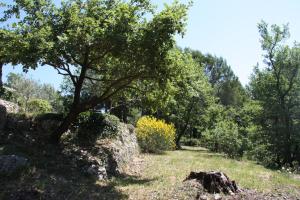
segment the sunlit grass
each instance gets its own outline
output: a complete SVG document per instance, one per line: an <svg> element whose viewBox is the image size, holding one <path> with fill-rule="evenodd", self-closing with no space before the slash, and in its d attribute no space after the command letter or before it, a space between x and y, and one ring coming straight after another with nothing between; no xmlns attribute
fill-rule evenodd
<svg viewBox="0 0 300 200"><path fill-rule="evenodd" d="M132 199L169 199L172 192L182 184L182 182L191 171L221 171L226 173L231 179L236 180L238 185L243 188L252 189L262 192L271 192L277 189L284 189L288 192L292 192L296 190L300 190L300 180L293 179L290 175L276 171L268 169L251 161L245 160L239 161L227 158L221 154L210 153L204 149L200 149L186 148L185 150L175 151L170 151L165 154L159 155L145 154L143 155L146 166L138 180L132 183L128 182L125 184L117 184L116 185L121 191L126 191Z"/></svg>

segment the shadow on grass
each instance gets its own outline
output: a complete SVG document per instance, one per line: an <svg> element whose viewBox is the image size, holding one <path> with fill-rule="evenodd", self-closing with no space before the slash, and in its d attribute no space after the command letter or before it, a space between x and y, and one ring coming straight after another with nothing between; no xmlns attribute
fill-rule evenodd
<svg viewBox="0 0 300 200"><path fill-rule="evenodd" d="M140 185L149 184L153 181L157 180L157 178L149 179L141 179L141 178L137 176L126 175L122 175L118 177L116 177L112 180L112 184L116 186L121 186L136 185Z"/></svg>
<svg viewBox="0 0 300 200"><path fill-rule="evenodd" d="M181 149L177 149L180 150L185 151L200 152L208 152L209 150L205 148L201 147L187 146L182 146Z"/></svg>
<svg viewBox="0 0 300 200"><path fill-rule="evenodd" d="M226 156L224 154L220 153L213 152L205 148L201 147L181 146L183 147L179 150L182 151L187 151L192 153L196 153L198 157L199 156L206 158L226 158Z"/></svg>

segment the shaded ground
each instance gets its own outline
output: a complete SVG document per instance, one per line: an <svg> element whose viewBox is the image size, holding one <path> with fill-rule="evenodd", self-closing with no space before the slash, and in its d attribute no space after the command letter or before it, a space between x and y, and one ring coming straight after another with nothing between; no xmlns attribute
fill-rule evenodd
<svg viewBox="0 0 300 200"><path fill-rule="evenodd" d="M3 200L33 200L37 199L62 200L80 200L84 199L88 200L101 199L127 199L128 195L117 189L114 184L108 181L99 182L94 178L84 173L76 160L75 156L81 156L73 154L74 148L80 155L80 147L74 145L68 144L61 145L60 147L54 146L41 142L34 142L42 140L37 140L38 136L32 133L28 134L24 133L8 134L0 134L0 155L5 155L14 154L26 157L29 161L29 166L22 172L9 177L1 175L0 180L0 199ZM126 176L126 181L131 182L135 182L135 177ZM82 157L81 162L83 166L89 161Z"/></svg>

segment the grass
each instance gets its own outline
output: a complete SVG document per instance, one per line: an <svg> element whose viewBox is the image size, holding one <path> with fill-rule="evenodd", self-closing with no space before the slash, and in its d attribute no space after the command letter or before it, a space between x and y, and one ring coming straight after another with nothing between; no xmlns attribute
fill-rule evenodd
<svg viewBox="0 0 300 200"><path fill-rule="evenodd" d="M138 200L143 199L188 199L182 191L183 181L191 171L224 171L231 179L236 180L238 185L244 188L254 189L263 192L273 192L277 190L298 195L300 190L300 179L296 179L287 174L265 168L250 161L244 160L239 161L227 158L223 155L209 152L205 149L199 148L186 147L182 150L176 151L169 151L164 154L142 154L141 159L137 159L134 166L129 169L128 174L118 178L113 178L108 181L99 181L83 174L81 169L74 166L70 155L66 154L59 148L57 149L50 146L37 147L19 146L15 144L0 145L0 154L9 154L16 153L24 156L30 158L31 167L19 177L13 178L0 178L0 183L3 187L0 188L0 199L5 199L4 197L13 192L21 188L29 189L33 188L41 192L42 197L51 197L53 199L70 199L74 200L85 199L131 199ZM183 197L179 196L183 193Z"/></svg>
<svg viewBox="0 0 300 200"><path fill-rule="evenodd" d="M236 180L238 185L243 188L252 189L262 192L273 192L277 190L281 190L290 193L296 192L300 190L300 180L295 179L288 174L268 169L251 161L245 160L238 161L232 159L228 159L221 154L210 153L206 149L186 147L184 150L167 152L161 155L145 154L143 156L145 166L140 176L134 180L114 179L113 182L120 191L126 192L130 199L171 199L175 192L181 186L183 181L191 171L212 171L212 170L225 172L231 179Z"/></svg>

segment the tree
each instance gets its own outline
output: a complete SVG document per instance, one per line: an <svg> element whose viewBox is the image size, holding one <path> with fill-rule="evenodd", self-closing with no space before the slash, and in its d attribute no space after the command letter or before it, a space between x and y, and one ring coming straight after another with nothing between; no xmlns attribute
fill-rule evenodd
<svg viewBox="0 0 300 200"><path fill-rule="evenodd" d="M14 29L16 33L20 34L29 45L28 51L21 56L23 66L48 65L57 70L59 74L69 77L72 82L74 90L72 104L66 117L60 126L52 135L52 141L57 143L62 135L81 112L88 110L105 101L132 84L136 80L150 79L164 81L171 74L168 57L169 51L174 45L174 34L183 32L187 10L188 6L177 3L169 6L159 13L154 13L149 0L114 1L102 0L70 0L62 2L60 6L56 6L49 0L19 0L5 12L5 18L16 16L21 18ZM82 97L82 88L87 81L93 84L97 93Z"/></svg>
<svg viewBox="0 0 300 200"><path fill-rule="evenodd" d="M3 88L3 82L2 78L3 74L3 69L4 65L9 64L7 63L12 63L16 64L17 63L16 61L17 57L15 51L14 50L16 43L16 38L14 38L14 34L8 30L0 29L0 90L4 89Z"/></svg>
<svg viewBox="0 0 300 200"><path fill-rule="evenodd" d="M26 113L28 110L28 102L31 100L35 99L39 99L44 100L50 103L53 110L49 111L62 112L62 109L63 111L61 104L63 103L61 102L59 93L56 91L54 87L49 84L42 84L39 82L27 77L23 74L19 74L9 73L7 77L7 80L6 85L14 90L14 95L16 99L15 101L22 107L23 107Z"/></svg>
<svg viewBox="0 0 300 200"><path fill-rule="evenodd" d="M281 27L273 24L270 28L265 22L261 22L258 27L261 37L261 42L262 48L265 52L264 56L265 60L266 68L262 70L256 67L250 83L250 90L253 98L261 102L263 109L263 115L264 119L261 122L263 129L263 133L261 139L268 145L266 150L273 153L274 157L273 162L280 166L287 163L290 164L299 158L300 137L299 132L299 112L300 94L299 96L300 82L299 72L300 64L300 47L297 43L292 47L285 45L284 42L289 36L288 26Z"/></svg>
<svg viewBox="0 0 300 200"><path fill-rule="evenodd" d="M203 55L200 51L196 51L191 49L185 49L185 51L191 53L194 60L203 68L204 72L208 78L209 81L214 89L215 93L219 100L222 105L229 106L241 107L246 98L246 94L244 89L238 78L234 73L231 68L227 63L225 59L221 57L212 56L211 54Z"/></svg>
<svg viewBox="0 0 300 200"><path fill-rule="evenodd" d="M177 65L181 66L181 72L171 83L171 87L173 87L173 96L166 106L166 111L162 113L166 113L169 115L165 117L170 121L175 124L176 128L176 144L177 148L181 148L180 143L181 138L187 134L195 131L199 131L199 127L203 122L202 116L203 116L207 108L210 104L214 102L213 93L212 89L200 66L194 61L189 53L182 53L180 59L177 59Z"/></svg>
<svg viewBox="0 0 300 200"><path fill-rule="evenodd" d="M177 148L180 148L180 142L181 138L189 133L199 131L202 121L202 117L208 105L214 101L212 89L201 67L192 58L191 54L175 48L172 52L173 66L177 71L171 80L170 78L163 89L157 85L145 83L142 87L147 87L142 91L149 91L147 92L142 92L141 103L140 109L143 109L142 115L152 115L158 118L163 119L174 124L176 128L176 136L175 141Z"/></svg>

